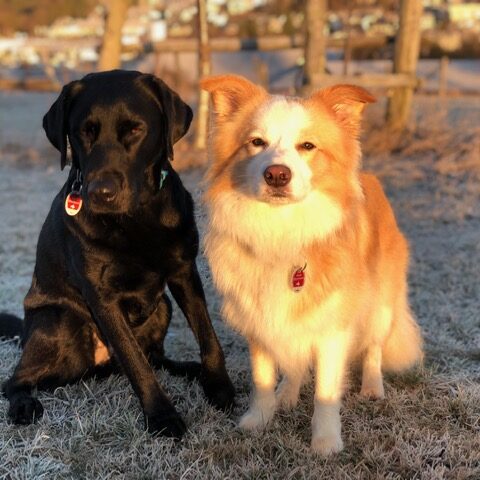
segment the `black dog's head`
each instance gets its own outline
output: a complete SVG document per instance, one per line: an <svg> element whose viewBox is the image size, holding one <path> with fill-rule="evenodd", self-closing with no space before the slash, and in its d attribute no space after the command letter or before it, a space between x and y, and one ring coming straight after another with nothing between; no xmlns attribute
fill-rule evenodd
<svg viewBox="0 0 480 480"><path fill-rule="evenodd" d="M60 95L43 119L43 126L49 140L61 152L61 169L67 164L68 146L70 142L73 167L81 171L83 176L83 195L91 211L98 213L127 213L138 203L139 197L144 191L153 192L159 189L161 171L173 157L173 144L187 132L192 118L192 110L163 81L151 75L133 71L114 71L90 74L65 86Z"/></svg>

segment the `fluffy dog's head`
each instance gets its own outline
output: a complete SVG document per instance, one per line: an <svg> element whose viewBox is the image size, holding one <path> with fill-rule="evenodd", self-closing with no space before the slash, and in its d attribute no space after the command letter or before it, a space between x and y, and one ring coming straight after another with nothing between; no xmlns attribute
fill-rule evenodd
<svg viewBox="0 0 480 480"><path fill-rule="evenodd" d="M270 222L280 231L298 227L298 234L324 236L339 227L351 201L362 195L358 180L358 169L361 157L358 139L362 111L366 103L373 102L374 98L364 89L349 85L340 85L320 90L305 99L267 94L265 90L238 76L227 75L206 78L201 87L210 92L214 110L210 168L207 177L209 184L207 196L217 206L219 196L228 194L245 208L249 204L260 216L256 220ZM306 224L301 223L300 218L305 218Z"/></svg>

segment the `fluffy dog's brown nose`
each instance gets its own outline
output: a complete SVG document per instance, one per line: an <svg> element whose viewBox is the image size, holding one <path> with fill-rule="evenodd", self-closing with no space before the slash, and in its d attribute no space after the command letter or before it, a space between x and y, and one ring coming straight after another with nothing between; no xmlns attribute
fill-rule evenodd
<svg viewBox="0 0 480 480"><path fill-rule="evenodd" d="M115 182L113 178L107 177L103 177L105 178L96 179L89 183L88 188L88 194L90 198L94 201L99 202L109 202L113 201L117 194L118 190L117 182Z"/></svg>
<svg viewBox="0 0 480 480"><path fill-rule="evenodd" d="M266 168L263 174L265 181L269 186L276 187L283 187L287 185L290 181L292 176L291 171L287 166L283 165L276 164L270 166Z"/></svg>

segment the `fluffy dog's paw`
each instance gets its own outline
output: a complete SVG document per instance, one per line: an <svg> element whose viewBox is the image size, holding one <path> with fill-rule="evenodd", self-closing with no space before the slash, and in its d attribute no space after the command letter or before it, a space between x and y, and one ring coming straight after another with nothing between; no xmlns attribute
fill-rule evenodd
<svg viewBox="0 0 480 480"><path fill-rule="evenodd" d="M245 430L259 430L264 429L272 417L273 413L271 414L263 411L257 408L251 408L239 419L239 427Z"/></svg>
<svg viewBox="0 0 480 480"><path fill-rule="evenodd" d="M154 415L145 416L147 429L150 433L180 440L186 432L187 428L182 418L176 411L170 411L166 412L162 412Z"/></svg>
<svg viewBox="0 0 480 480"><path fill-rule="evenodd" d="M337 453L343 450L343 442L340 436L336 435L330 435L324 436L313 437L311 443L311 447L313 451L324 457L326 457L332 454Z"/></svg>
<svg viewBox="0 0 480 480"><path fill-rule="evenodd" d="M42 417L44 409L40 401L33 397L29 396L22 396L12 400L8 412L9 418L16 424L27 425L35 422Z"/></svg>
<svg viewBox="0 0 480 480"><path fill-rule="evenodd" d="M362 385L361 389L360 394L362 397L374 400L377 399L383 399L385 398L385 394L383 385L383 381L378 384L370 384Z"/></svg>
<svg viewBox="0 0 480 480"><path fill-rule="evenodd" d="M370 372L368 368L364 368L362 376L362 381L360 395L363 397L370 399L383 399L385 396L383 380L382 374L377 371L371 371Z"/></svg>
<svg viewBox="0 0 480 480"><path fill-rule="evenodd" d="M225 371L224 375L207 374L205 375L202 373L200 380L201 385L208 400L214 407L224 411L231 411L235 405L234 401L235 391L233 385Z"/></svg>

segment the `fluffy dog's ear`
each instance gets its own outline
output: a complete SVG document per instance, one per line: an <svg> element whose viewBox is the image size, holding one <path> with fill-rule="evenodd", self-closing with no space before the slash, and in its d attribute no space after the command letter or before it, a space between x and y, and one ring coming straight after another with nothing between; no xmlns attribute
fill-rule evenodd
<svg viewBox="0 0 480 480"><path fill-rule="evenodd" d="M160 79L152 75L146 74L140 77L142 82L145 82L159 103L161 109L164 114L164 138L168 159L173 161L173 145L187 133L193 117L193 113L190 107L182 100L178 94L168 87L168 85Z"/></svg>
<svg viewBox="0 0 480 480"><path fill-rule="evenodd" d="M232 75L222 75L207 77L200 81L201 88L209 92L211 95L214 111L220 118L229 116L233 113L243 104L260 95L266 95L267 93L263 88L252 83L242 76Z"/></svg>
<svg viewBox="0 0 480 480"><path fill-rule="evenodd" d="M325 88L318 91L311 96L307 101L320 101L327 106L332 109L339 121L347 126L358 128L361 120L361 115L367 103L373 103L377 100L368 91L360 87L352 85L336 85L334 86Z"/></svg>
<svg viewBox="0 0 480 480"><path fill-rule="evenodd" d="M50 108L43 118L43 127L49 140L54 147L61 152L61 169L63 170L68 161L67 143L68 123L68 116L70 109L70 105L73 98L82 88L82 83L79 81L74 81L64 86L59 96Z"/></svg>

